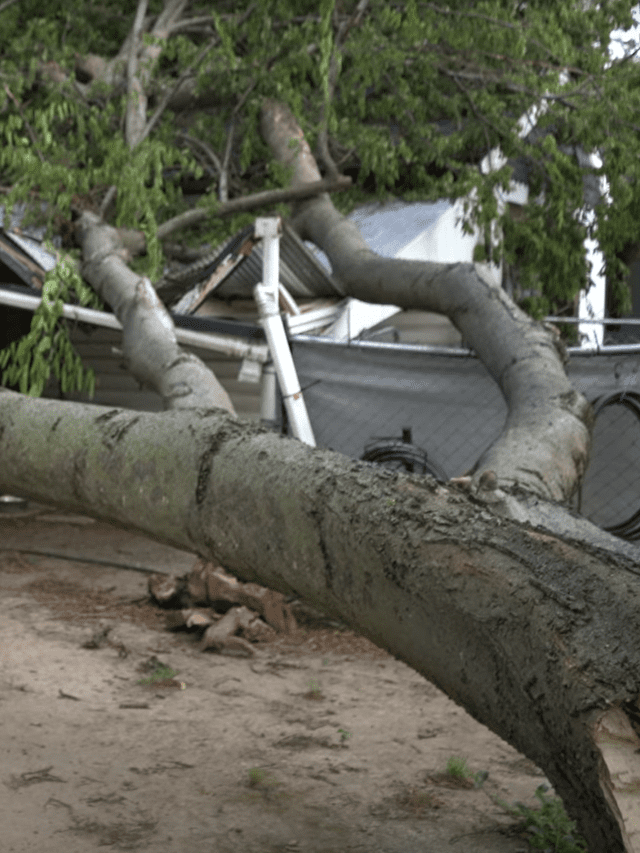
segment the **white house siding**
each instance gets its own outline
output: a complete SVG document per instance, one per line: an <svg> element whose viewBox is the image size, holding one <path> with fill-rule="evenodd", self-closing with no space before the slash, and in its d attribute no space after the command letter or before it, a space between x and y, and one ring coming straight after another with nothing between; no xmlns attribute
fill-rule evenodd
<svg viewBox="0 0 640 853"><path fill-rule="evenodd" d="M158 394L147 388L141 388L138 382L125 368L121 352L122 342L121 332L109 329L95 328L89 332L77 326L71 333L72 341L85 366L93 368L96 376L96 394L91 400L86 394L70 394L68 399L95 403L99 405L116 406L141 411L162 411L162 402ZM234 359L209 351L184 347L185 351L194 352L215 374L229 394L239 416L258 420L260 409L260 385L240 382L236 379L242 361ZM58 397L56 384L50 382L44 396Z"/></svg>
<svg viewBox="0 0 640 853"><path fill-rule="evenodd" d="M462 346L461 335L446 316L428 312L415 310L405 310L391 317L378 325L376 329L390 327L396 330L398 339L402 343L438 346L458 347Z"/></svg>

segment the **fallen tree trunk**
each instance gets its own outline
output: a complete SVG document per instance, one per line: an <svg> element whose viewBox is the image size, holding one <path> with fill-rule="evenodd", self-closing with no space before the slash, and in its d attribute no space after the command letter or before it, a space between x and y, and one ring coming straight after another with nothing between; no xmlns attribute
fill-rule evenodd
<svg viewBox="0 0 640 853"><path fill-rule="evenodd" d="M301 444L239 422L220 410L173 411L155 414L31 399L7 391L0 393L0 488L114 522L219 562L243 579L296 595L353 626L427 677L478 719L537 763L546 772L594 853L640 851L637 798L640 781L640 739L637 731L640 660L640 567L631 558L573 542L494 515L478 496L439 485L434 480L395 473Z"/></svg>

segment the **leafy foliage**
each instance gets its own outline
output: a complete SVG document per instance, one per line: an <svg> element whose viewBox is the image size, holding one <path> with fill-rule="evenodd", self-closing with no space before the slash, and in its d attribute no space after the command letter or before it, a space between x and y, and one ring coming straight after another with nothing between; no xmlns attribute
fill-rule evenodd
<svg viewBox="0 0 640 853"><path fill-rule="evenodd" d="M42 292L42 301L34 313L29 333L0 352L0 365L3 383L17 384L21 393L40 397L52 373L59 382L63 394L75 391L85 391L92 397L95 389L95 379L93 371L84 367L70 340L66 322L62 316L64 303L77 301L81 305L87 307L102 308L102 303L94 292L85 284L72 263L67 260L63 260L46 275Z"/></svg>
<svg viewBox="0 0 640 853"><path fill-rule="evenodd" d="M485 235L478 254L503 259L512 267L523 304L534 314L562 311L589 280L581 244L588 233L600 240L619 311L628 307L624 265L625 247L638 239L640 160L639 153L640 71L636 61L608 57L609 35L614 28L631 26L632 1L608 0L595 4L500 0L433 2L402 0L391 4L375 0L362 12L356 0L262 0L187 7L199 26L178 28L165 42L148 91L150 112L191 63L195 108L183 114L166 111L150 135L131 152L123 140L126 99L122 60L111 67L111 82L85 82L76 67L78 59L97 53L105 63L119 56L135 13L112 0L54 0L46 5L24 0L0 12L4 38L0 51L0 183L9 189L5 206L30 198L44 202L52 223L71 216L72 207L97 206L109 186L116 186L115 223L145 230L149 252L136 268L155 279L164 265L156 225L194 204L185 194L191 182L209 188L197 202L215 213L222 167L226 168L231 196L281 186L287 177L272 162L259 130L259 110L264 97L279 98L291 107L312 146L326 123L332 159L354 179L354 189L334 199L345 213L365 198L399 196L408 199L469 198L467 224ZM527 167L531 201L517 221L497 208L495 190L506 187L516 164ZM183 236L186 243L220 243L241 220L212 217ZM574 215L585 203L585 181L607 177L611 202L599 199L596 224L591 227ZM508 160L498 171L483 175L478 163L498 147ZM520 138L518 119L530 110L538 110L536 132ZM604 167L582 166L576 152L600 152ZM157 15L163 0L151 0L148 15ZM502 241L495 246L495 218L502 225ZM328 76L334 62L337 74L333 93ZM201 62L195 60L206 44L211 47Z"/></svg>
<svg viewBox="0 0 640 853"><path fill-rule="evenodd" d="M577 835L575 823L568 818L560 799L546 795L546 786L539 786L534 794L540 803L540 809L532 809L521 804L509 809L512 814L523 818L522 825L527 834L529 844L533 849L546 851L546 853L584 853L587 849L585 842Z"/></svg>

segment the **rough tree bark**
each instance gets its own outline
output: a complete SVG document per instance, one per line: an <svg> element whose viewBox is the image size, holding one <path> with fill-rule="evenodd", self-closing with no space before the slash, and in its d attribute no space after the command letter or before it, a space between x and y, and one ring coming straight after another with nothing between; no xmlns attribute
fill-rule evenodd
<svg viewBox="0 0 640 853"><path fill-rule="evenodd" d="M423 478L398 474L304 445L238 421L220 410L184 410L153 414L33 399L6 391L0 394L0 488L127 526L222 563L241 578L294 594L341 618L426 676L478 719L543 767L595 853L640 851L637 798L640 775L640 739L632 721L637 720L640 664L640 568L624 556L557 538L524 524L494 516L481 498Z"/></svg>
<svg viewBox="0 0 640 853"><path fill-rule="evenodd" d="M219 561L242 578L298 595L356 628L430 679L483 723L525 753L545 771L595 853L640 853L638 794L640 787L640 608L640 571L637 560L606 535L544 500L568 498L585 469L589 451L590 409L568 382L554 333L527 317L473 265L449 266L383 259L375 255L325 195L297 205L295 223L299 233L324 249L346 291L358 298L447 313L501 387L510 409L504 433L476 464L470 491L378 468L289 440L236 420L218 383L177 351L169 315L163 312L149 283L128 271L116 232L85 213L80 226L86 277L115 309L125 329L125 349L138 377L156 386L173 411L151 414L32 399L4 391L0 395L0 489L96 516ZM262 113L262 132L279 159L293 166L294 188L322 179L313 157L289 110L269 101ZM178 22L185 0L168 0L155 25L159 40ZM148 76L127 44L116 64L131 55L130 90L143 93ZM128 139L133 146L147 127L144 100L133 101ZM514 486L534 496L525 504L508 491ZM531 519L535 511L541 528L512 518ZM147 56L150 68L157 57L152 44Z"/></svg>
<svg viewBox="0 0 640 853"><path fill-rule="evenodd" d="M418 308L447 315L501 388L510 411L502 435L477 462L474 473L477 481L487 469L495 472L501 485L519 486L525 490L553 500L568 500L586 469L590 442L591 413L588 401L571 387L565 372L559 340L552 329L531 319L519 309L502 289L492 285L479 264L443 264L383 258L368 248L357 227L336 210L327 194L299 204L294 222L301 237L320 245L331 262L334 276L342 283L346 293L367 302L392 303L404 308ZM293 168L292 185L298 186L321 177L306 140L288 108L275 101L265 101L262 111L262 132L278 160Z"/></svg>
<svg viewBox="0 0 640 853"><path fill-rule="evenodd" d="M84 212L78 224L78 234L83 247L83 274L100 296L110 305L123 327L123 347L125 363L134 376L143 384L147 384L159 393L166 408L219 407L234 412L233 405L227 393L204 363L194 355L183 352L177 343L173 321L149 280L132 272L124 261L126 255L117 229L105 225L95 214Z"/></svg>

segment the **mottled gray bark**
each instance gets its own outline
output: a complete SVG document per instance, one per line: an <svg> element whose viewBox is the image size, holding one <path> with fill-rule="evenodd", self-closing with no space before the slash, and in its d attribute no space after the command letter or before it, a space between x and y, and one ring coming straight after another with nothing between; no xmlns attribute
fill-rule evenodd
<svg viewBox="0 0 640 853"><path fill-rule="evenodd" d="M192 408L196 406L217 406L233 412L233 406L229 397L214 375L199 358L182 350L177 343L173 321L149 280L132 272L125 262L126 253L121 244L117 230L104 224L94 213L83 212L77 231L82 247L83 260L82 271L84 277L110 306L123 327L123 347L125 363L130 371L141 383L153 388L162 397L165 408Z"/></svg>
<svg viewBox="0 0 640 853"><path fill-rule="evenodd" d="M640 850L632 809L625 815L624 792L604 766L611 733L626 743L627 781L637 785L640 778L640 741L631 723L640 687L640 568L629 558L564 540L492 514L482 497L439 485L434 480L399 474L299 443L239 422L220 410L175 411L153 414L38 400L3 391L0 395L0 488L103 518L222 563L239 576L297 596L352 625L431 680L478 719L543 768L596 853Z"/></svg>
<svg viewBox="0 0 640 853"><path fill-rule="evenodd" d="M364 301L432 311L447 315L499 385L508 405L508 417L502 434L475 465L476 480L488 469L495 472L501 485L514 486L552 500L566 500L572 495L586 469L590 445L591 411L586 399L572 388L566 376L559 340L553 330L527 317L501 288L496 288L484 274L480 264L446 264L383 258L368 248L356 225L339 214L326 194L297 205L294 224L300 235L321 247L331 262L333 273L348 294ZM262 111L261 130L277 159L293 168L292 187L320 179L321 175L305 139L289 109L274 101L266 101Z"/></svg>

